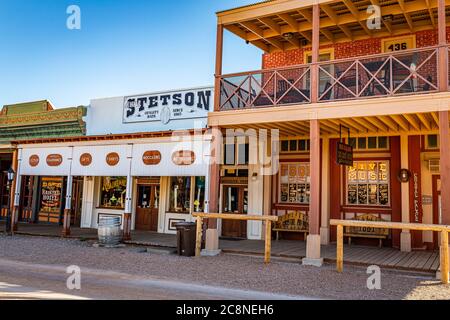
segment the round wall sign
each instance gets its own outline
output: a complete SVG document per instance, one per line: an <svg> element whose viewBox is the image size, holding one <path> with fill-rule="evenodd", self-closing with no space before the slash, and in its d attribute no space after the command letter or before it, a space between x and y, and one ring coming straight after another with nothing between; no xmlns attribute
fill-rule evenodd
<svg viewBox="0 0 450 320"><path fill-rule="evenodd" d="M172 160L175 165L183 166L186 165L190 165L194 163L195 161L195 154L193 151L183 150L179 150L181 151L177 151L172 154Z"/></svg>
<svg viewBox="0 0 450 320"><path fill-rule="evenodd" d="M80 157L79 161L82 166L89 166L92 162L92 157L90 153L83 153Z"/></svg>
<svg viewBox="0 0 450 320"><path fill-rule="evenodd" d="M55 167L60 166L63 161L63 157L59 154L51 154L47 156L46 161L48 166Z"/></svg>
<svg viewBox="0 0 450 320"><path fill-rule="evenodd" d="M120 160L120 157L118 153L114 152L107 154L106 159L106 163L110 166L114 166L118 164Z"/></svg>
<svg viewBox="0 0 450 320"><path fill-rule="evenodd" d="M29 165L32 167L36 167L39 163L40 160L38 155L34 154L29 157Z"/></svg>
<svg viewBox="0 0 450 320"><path fill-rule="evenodd" d="M145 151L142 157L142 160L145 165L158 165L161 161L161 153L157 150L155 150Z"/></svg>

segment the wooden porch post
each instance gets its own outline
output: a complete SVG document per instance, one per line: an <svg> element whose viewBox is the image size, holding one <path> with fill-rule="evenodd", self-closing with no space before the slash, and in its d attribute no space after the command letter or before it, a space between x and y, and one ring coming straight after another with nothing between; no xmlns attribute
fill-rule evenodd
<svg viewBox="0 0 450 320"><path fill-rule="evenodd" d="M222 24L218 24L217 27L216 51L215 76L215 82L214 107L214 111L220 111L220 77L222 74L223 52L223 35L224 29Z"/></svg>
<svg viewBox="0 0 450 320"><path fill-rule="evenodd" d="M12 166L11 166L15 173L15 178L13 182L12 183L10 193L10 199L13 199L10 203L10 208L9 208L12 216L11 217L11 228L12 232L18 231L17 227L18 223L18 211L19 207L17 204L17 211L16 208L15 197L17 181L22 178L19 176L18 167L18 151L16 148L13 153Z"/></svg>
<svg viewBox="0 0 450 320"><path fill-rule="evenodd" d="M320 201L321 203L320 194L320 169L321 165L320 152L320 127L319 120L315 119L310 120L310 173L310 200L309 223L309 234L307 238L307 243L306 258L303 259L303 264L308 265L321 266L323 262L321 255L320 219Z"/></svg>
<svg viewBox="0 0 450 320"><path fill-rule="evenodd" d="M133 194L132 196L133 184L133 179L131 174L131 170L133 149L133 145L130 145L129 155L127 159L128 163L128 168L127 181L125 199L125 207L123 219L123 241L127 241L131 240L131 235L132 213L132 202Z"/></svg>
<svg viewBox="0 0 450 320"><path fill-rule="evenodd" d="M439 91L447 91L449 85L448 74L448 53L446 35L446 19L445 4L445 0L438 0L438 29L439 51L439 57L438 61L439 71Z"/></svg>
<svg viewBox="0 0 450 320"><path fill-rule="evenodd" d="M312 30L312 55L311 78L311 102L314 103L318 102L319 92L319 69L317 64L319 61L320 32L320 8L318 4L314 4L313 7Z"/></svg>
<svg viewBox="0 0 450 320"><path fill-rule="evenodd" d="M214 126L211 129L212 134L211 151L211 155L209 171L209 196L208 213L219 213L219 201L220 179L220 165L221 157L222 139L220 127ZM215 255L219 253L219 246L217 224L217 219L208 219L207 224L205 249L205 253L209 255Z"/></svg>
<svg viewBox="0 0 450 320"><path fill-rule="evenodd" d="M72 197L72 187L73 177L70 173L67 178L66 192L64 213L63 224L62 236L65 237L70 236L71 213Z"/></svg>
<svg viewBox="0 0 450 320"><path fill-rule="evenodd" d="M440 166L441 188L443 195L447 195L450 190L450 147L449 124L449 116L448 111L442 111L439 113L440 135ZM441 198L442 220L442 224L450 225L450 198L447 196L442 196Z"/></svg>
<svg viewBox="0 0 450 320"><path fill-rule="evenodd" d="M309 223L309 234L307 238L307 243L306 256L302 262L305 265L321 266L323 262L320 252L321 241L320 234L320 171L321 166L320 159L320 125L318 119L310 119L310 171L311 175L310 188L310 200ZM319 60L319 48L320 8L316 3L313 7L313 17L312 28L313 32L312 43L312 58L311 81L311 98L313 103L318 102L318 93L319 85L318 68L317 64Z"/></svg>

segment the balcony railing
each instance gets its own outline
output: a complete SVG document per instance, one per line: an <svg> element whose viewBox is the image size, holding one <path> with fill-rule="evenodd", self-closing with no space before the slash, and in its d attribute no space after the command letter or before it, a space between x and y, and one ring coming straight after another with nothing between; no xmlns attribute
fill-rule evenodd
<svg viewBox="0 0 450 320"><path fill-rule="evenodd" d="M220 99L219 104L220 110L229 110L249 108L270 107L294 104L304 104L311 103L311 70L317 70L319 79L318 102L323 102L358 99L426 93L438 91L438 47L430 47L410 50L399 52L346 59L318 63L318 68L311 68L311 64L294 66L278 69L272 69L220 76Z"/></svg>

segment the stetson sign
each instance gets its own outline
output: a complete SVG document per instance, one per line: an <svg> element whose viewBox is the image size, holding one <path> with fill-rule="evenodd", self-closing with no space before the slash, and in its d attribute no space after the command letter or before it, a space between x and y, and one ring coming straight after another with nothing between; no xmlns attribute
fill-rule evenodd
<svg viewBox="0 0 450 320"><path fill-rule="evenodd" d="M142 160L145 165L158 165L161 161L161 153L157 150L155 150L145 151L142 157Z"/></svg>
<svg viewBox="0 0 450 320"><path fill-rule="evenodd" d="M46 161L48 166L55 167L60 166L63 161L63 157L59 154L51 154L47 156Z"/></svg>
<svg viewBox="0 0 450 320"><path fill-rule="evenodd" d="M207 117L207 113L212 109L213 103L213 88L202 88L196 89L171 92L166 92L146 95L130 96L124 98L123 115L123 122L126 123L140 122L159 121L163 124L167 124L173 120L178 120L200 118Z"/></svg>

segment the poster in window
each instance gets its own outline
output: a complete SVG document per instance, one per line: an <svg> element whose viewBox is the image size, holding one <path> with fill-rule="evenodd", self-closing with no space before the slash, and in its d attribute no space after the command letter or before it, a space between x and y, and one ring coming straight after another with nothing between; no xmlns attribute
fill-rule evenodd
<svg viewBox="0 0 450 320"><path fill-rule="evenodd" d="M290 184L289 187L289 202L295 202L297 201L297 197L296 197L297 195L296 184Z"/></svg>
<svg viewBox="0 0 450 320"><path fill-rule="evenodd" d="M55 213L59 213L61 205L62 183L62 179L55 179L43 178L41 185L41 208L40 208L42 212Z"/></svg>
<svg viewBox="0 0 450 320"><path fill-rule="evenodd" d="M288 200L288 184L281 184L281 202L287 202Z"/></svg>
<svg viewBox="0 0 450 320"><path fill-rule="evenodd" d="M367 188L368 186L364 184L362 185L358 185L358 203L361 204L367 204L367 195L368 197L367 190L368 192Z"/></svg>
<svg viewBox="0 0 450 320"><path fill-rule="evenodd" d="M380 205L388 205L389 201L388 185L386 184L380 184L378 188L379 188L379 201Z"/></svg>
<svg viewBox="0 0 450 320"><path fill-rule="evenodd" d="M357 185L353 184L349 184L351 185L348 185L348 203L351 204L356 204L357 202Z"/></svg>
<svg viewBox="0 0 450 320"><path fill-rule="evenodd" d="M376 205L377 203L378 186L375 184L370 184L369 187L368 198L369 196L369 204L372 205Z"/></svg>

